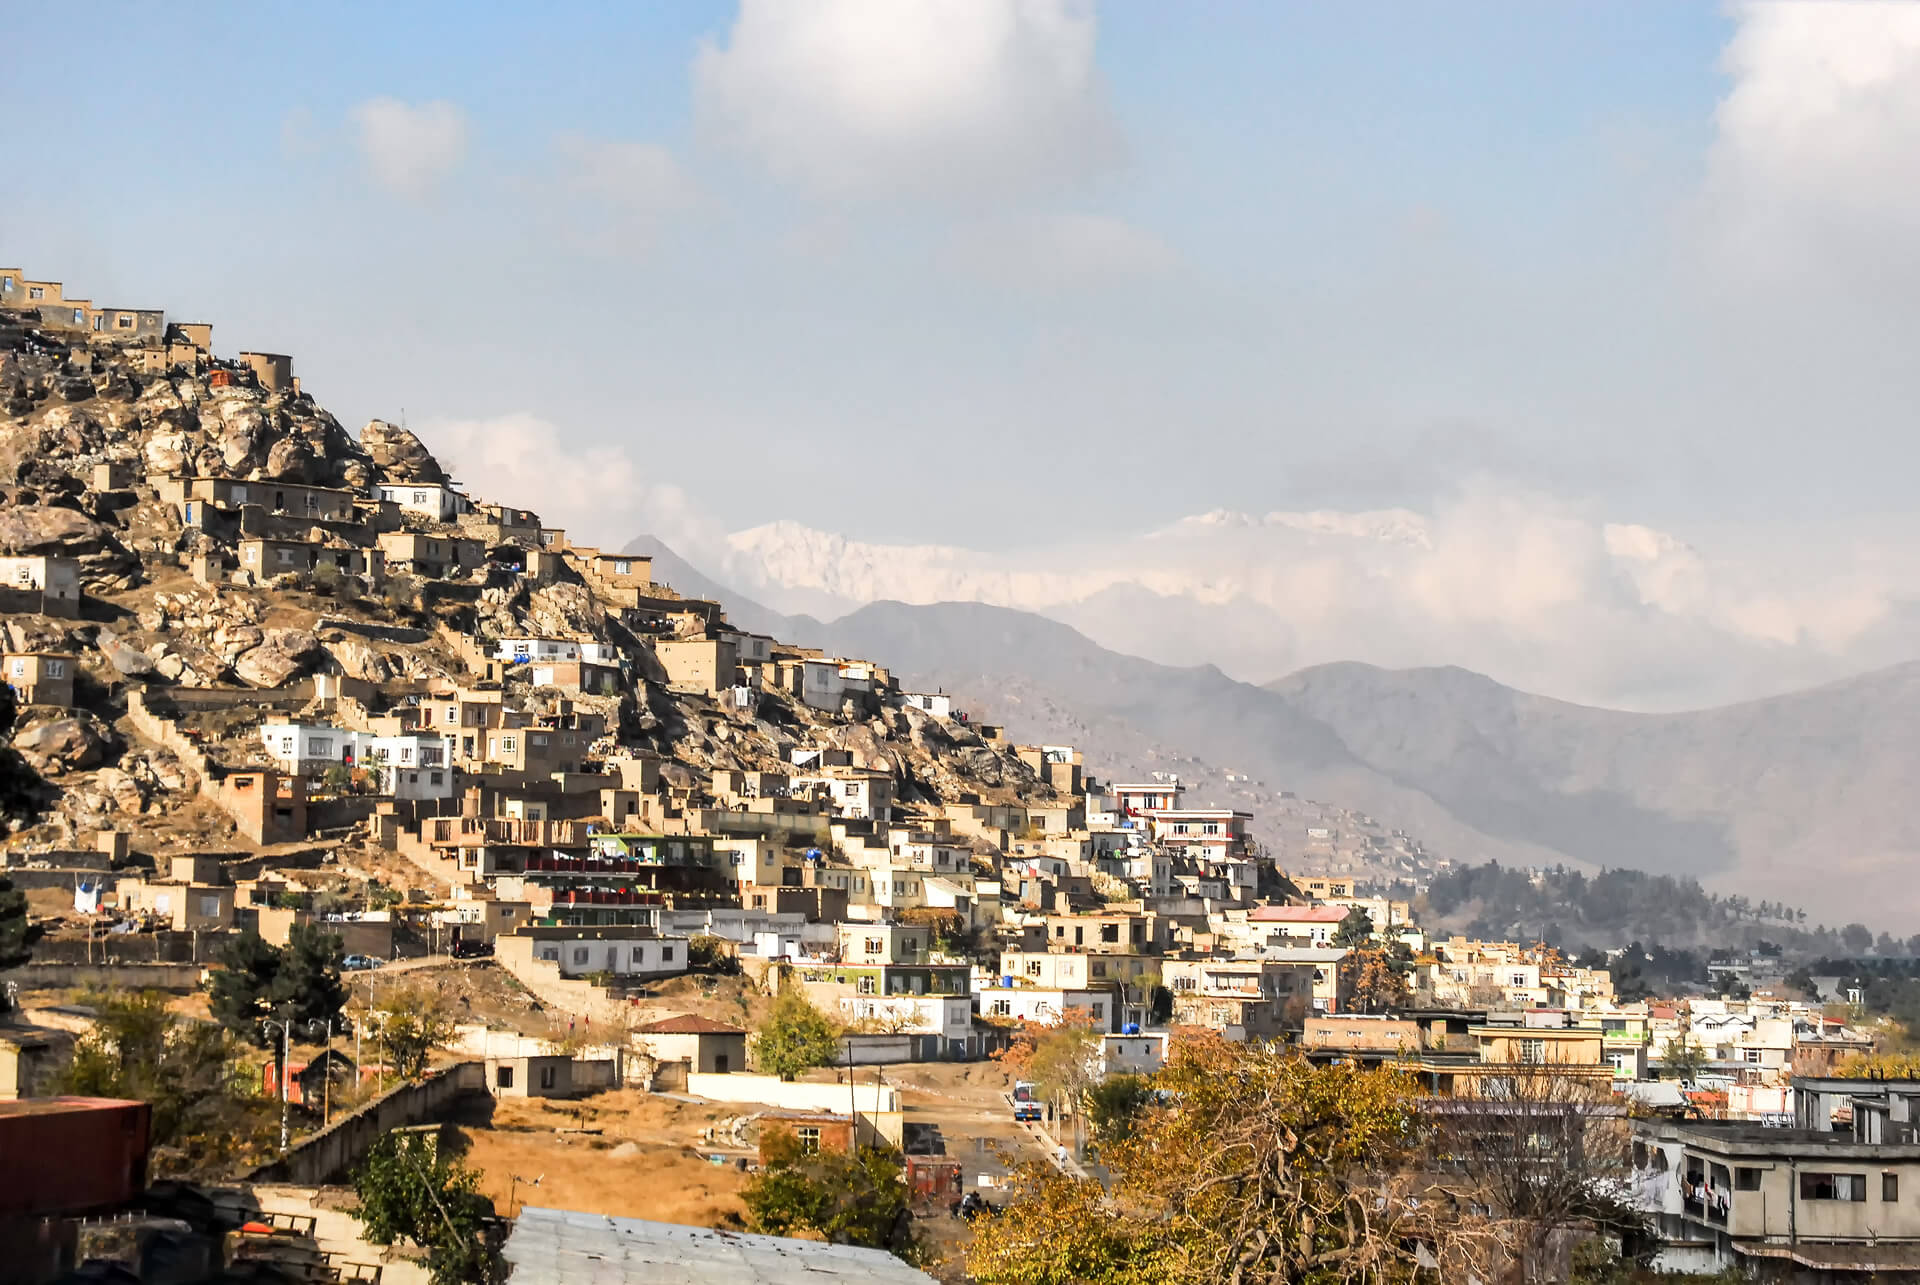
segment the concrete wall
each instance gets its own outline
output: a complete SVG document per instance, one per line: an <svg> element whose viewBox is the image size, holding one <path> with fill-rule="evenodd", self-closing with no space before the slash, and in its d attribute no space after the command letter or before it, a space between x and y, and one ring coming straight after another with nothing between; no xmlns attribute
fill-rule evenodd
<svg viewBox="0 0 1920 1285"><path fill-rule="evenodd" d="M717 1101L757 1103L789 1110L846 1112L851 1103L863 1113L900 1111L898 1091L890 1086L859 1082L851 1093L845 1083L785 1082L769 1075L737 1073L725 1074L691 1073L688 1078L688 1094Z"/></svg>
<svg viewBox="0 0 1920 1285"><path fill-rule="evenodd" d="M250 1174L251 1181L316 1185L344 1177L377 1139L394 1129L447 1119L459 1099L470 1094L486 1094L483 1063L469 1060L434 1072L418 1083L403 1084L374 1099L292 1148L286 1155Z"/></svg>
<svg viewBox="0 0 1920 1285"><path fill-rule="evenodd" d="M92 988L122 990L156 989L186 992L199 988L202 970L200 965L188 963L163 963L97 964L32 963L0 974L0 982L17 981L22 991L49 988Z"/></svg>

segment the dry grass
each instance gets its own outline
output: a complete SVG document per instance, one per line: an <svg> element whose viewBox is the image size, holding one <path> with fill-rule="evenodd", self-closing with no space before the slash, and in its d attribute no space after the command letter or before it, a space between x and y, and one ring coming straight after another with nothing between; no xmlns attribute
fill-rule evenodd
<svg viewBox="0 0 1920 1285"><path fill-rule="evenodd" d="M508 1098L498 1101L490 1126L460 1128L466 1163L484 1172L480 1190L507 1213L510 1190L515 1206L526 1204L702 1226L739 1226L744 1210L737 1196L747 1177L736 1166L711 1163L698 1150L701 1130L732 1112L623 1089L574 1102ZM513 1178L541 1180L537 1188ZM599 1129L599 1134L555 1131Z"/></svg>

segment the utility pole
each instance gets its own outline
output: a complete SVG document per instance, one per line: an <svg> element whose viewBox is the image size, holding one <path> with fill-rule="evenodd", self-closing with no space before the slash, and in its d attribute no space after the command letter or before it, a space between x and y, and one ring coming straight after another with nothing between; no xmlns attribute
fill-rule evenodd
<svg viewBox="0 0 1920 1285"><path fill-rule="evenodd" d="M323 1128L330 1124L331 1040L334 1020L330 1017L326 1019L309 1019L308 1029L320 1028L325 1032L326 1050L322 1058L323 1078Z"/></svg>
<svg viewBox="0 0 1920 1285"><path fill-rule="evenodd" d="M263 1028L279 1027L282 1037L282 1049L279 1068L281 1107L280 1136L280 1150L283 1155L289 1148L288 1081L289 1076L288 1063L290 1056L290 1038L291 1022L289 1018L263 1020Z"/></svg>

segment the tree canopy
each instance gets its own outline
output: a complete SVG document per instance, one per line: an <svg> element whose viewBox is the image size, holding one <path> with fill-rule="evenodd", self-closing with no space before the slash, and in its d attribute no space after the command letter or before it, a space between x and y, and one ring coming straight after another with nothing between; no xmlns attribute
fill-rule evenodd
<svg viewBox="0 0 1920 1285"><path fill-rule="evenodd" d="M1154 1084L1165 1096L1136 1113L1130 1133L1102 1146L1101 1157L1114 1179L1111 1193L1095 1181L1068 1178L1044 1166L1028 1166L1016 1176L1016 1195L1001 1216L977 1225L967 1267L976 1280L994 1285L1120 1285L1282 1282L1315 1285L1412 1281L1425 1254L1445 1279L1463 1279L1480 1246L1467 1221L1444 1230L1437 1221L1444 1202L1403 1199L1417 1135L1412 1081L1392 1070L1314 1064L1280 1047L1241 1045L1205 1036L1178 1041Z"/></svg>
<svg viewBox="0 0 1920 1285"><path fill-rule="evenodd" d="M220 968L213 974L209 1007L216 1020L240 1037L263 1045L268 1042L263 1022L269 1018L291 1020L297 1029L312 1021L337 1022L348 995L339 971L342 946L340 937L315 926L297 923L291 928L287 948L276 948L249 931L226 943L217 957Z"/></svg>
<svg viewBox="0 0 1920 1285"><path fill-rule="evenodd" d="M375 1141L353 1175L359 1205L354 1214L362 1221L367 1241L385 1246L404 1239L427 1249L430 1275L434 1285L487 1285L505 1279L505 1266L498 1254L498 1227L492 1202L478 1193L479 1172L442 1153L434 1135L419 1133L386 1133Z"/></svg>
<svg viewBox="0 0 1920 1285"><path fill-rule="evenodd" d="M265 1159L272 1151L277 1125L274 1104L260 1093L259 1073L234 1035L221 1027L184 1019L168 1010L168 997L158 990L108 995L97 1001L94 1027L77 1042L71 1062L58 1079L61 1093L148 1101L152 1109L150 1131L156 1173L188 1177L219 1177L241 1164Z"/></svg>
<svg viewBox="0 0 1920 1285"><path fill-rule="evenodd" d="M792 1133L783 1131L769 1135L762 1146L763 1167L741 1193L753 1229L771 1235L815 1234L832 1243L882 1248L911 1258L915 1248L909 1205L911 1198L898 1152L865 1146L852 1155L841 1151L807 1151Z"/></svg>
<svg viewBox="0 0 1920 1285"><path fill-rule="evenodd" d="M840 1029L834 1022L812 1005L797 987L783 988L755 1035L753 1051L757 1066L761 1071L789 1081L808 1070L835 1063L841 1056Z"/></svg>

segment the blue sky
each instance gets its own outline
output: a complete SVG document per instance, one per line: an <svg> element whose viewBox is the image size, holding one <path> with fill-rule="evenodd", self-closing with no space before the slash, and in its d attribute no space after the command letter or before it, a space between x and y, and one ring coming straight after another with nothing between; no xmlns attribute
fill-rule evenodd
<svg viewBox="0 0 1920 1285"><path fill-rule="evenodd" d="M472 483L606 541L650 530L693 544L782 518L881 544L947 543L1000 552L1135 535L1205 511L1436 509L1491 494L1588 524L1651 524L1723 563L1794 565L1778 597L1870 570L1883 613L1915 587L1887 566L1885 528L1910 512L1920 200L1900 180L1920 136L1920 7L1876 4L1164 5L1121 0L749 0L744 4L558 7L532 18L508 6L233 6L207 11L22 6L8 16L9 51L37 73L0 84L14 184L0 213L0 257L98 298L214 321L217 346L291 351L307 387L349 424L404 414ZM1786 638L1816 625L1791 611L1765 627Z"/></svg>

